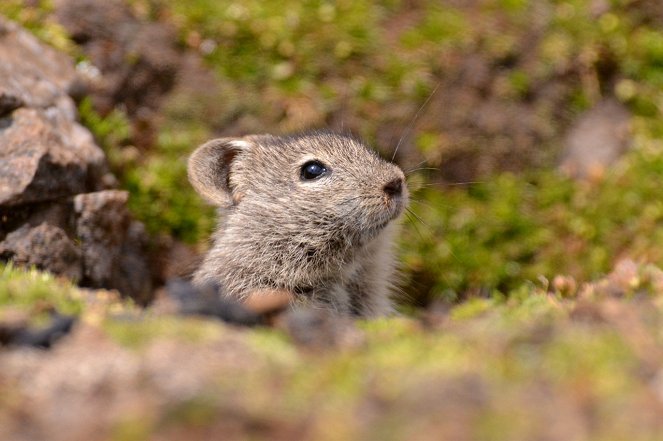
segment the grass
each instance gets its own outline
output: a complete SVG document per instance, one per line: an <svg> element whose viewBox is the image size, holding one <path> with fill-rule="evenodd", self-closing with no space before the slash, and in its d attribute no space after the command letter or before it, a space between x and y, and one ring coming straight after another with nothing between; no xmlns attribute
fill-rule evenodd
<svg viewBox="0 0 663 441"><path fill-rule="evenodd" d="M58 279L50 274L41 272L35 269L26 270L14 267L10 264L0 265L0 311L4 308L9 307L22 310L27 312L47 310L53 308L64 314L80 314L83 309L83 302L81 293L66 280Z"/></svg>

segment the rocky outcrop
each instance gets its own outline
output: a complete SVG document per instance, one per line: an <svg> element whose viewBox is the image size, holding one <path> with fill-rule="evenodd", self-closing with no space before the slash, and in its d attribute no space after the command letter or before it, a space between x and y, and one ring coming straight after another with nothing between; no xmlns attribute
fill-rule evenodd
<svg viewBox="0 0 663 441"><path fill-rule="evenodd" d="M83 52L89 62L85 70L85 87L96 110L102 114L110 112L119 105L125 109L133 125L132 136L139 145L150 145L153 141L155 115L165 94L174 86L181 61L176 30L166 24L139 19L124 0L55 0L53 18L64 27Z"/></svg>
<svg viewBox="0 0 663 441"><path fill-rule="evenodd" d="M125 294L144 300L149 296L150 288L148 267L144 256L145 236L141 225L132 220L126 208L127 192L110 189L116 180L109 171L104 153L95 143L91 133L77 122L76 107L68 92L76 89L78 80L73 64L68 57L46 46L16 25L0 17L0 259L23 265L32 265L73 279L86 286L118 289Z"/></svg>

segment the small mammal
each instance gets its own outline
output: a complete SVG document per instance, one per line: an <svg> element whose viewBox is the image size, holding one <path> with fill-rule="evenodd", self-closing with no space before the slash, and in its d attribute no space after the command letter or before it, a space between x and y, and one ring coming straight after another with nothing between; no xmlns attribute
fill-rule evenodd
<svg viewBox="0 0 663 441"><path fill-rule="evenodd" d="M220 208L220 218L213 245L193 279L194 284L220 283L229 297L242 301L251 293L262 290L284 290L292 294L296 303L327 309L338 314L371 317L392 312L391 291L395 275L395 263L392 248L397 219L407 205L408 197L404 174L399 167L382 159L357 139L329 132L314 132L291 136L253 135L240 138L223 138L210 141L197 148L188 161L189 180L198 193Z"/></svg>

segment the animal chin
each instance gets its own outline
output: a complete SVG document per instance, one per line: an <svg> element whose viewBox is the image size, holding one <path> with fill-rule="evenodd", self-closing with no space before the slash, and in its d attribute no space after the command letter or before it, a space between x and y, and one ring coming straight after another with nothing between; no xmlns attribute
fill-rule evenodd
<svg viewBox="0 0 663 441"><path fill-rule="evenodd" d="M361 242L365 243L370 240L376 237L381 231L385 229L390 222L396 217L393 216L376 222L364 231L363 230L362 238Z"/></svg>

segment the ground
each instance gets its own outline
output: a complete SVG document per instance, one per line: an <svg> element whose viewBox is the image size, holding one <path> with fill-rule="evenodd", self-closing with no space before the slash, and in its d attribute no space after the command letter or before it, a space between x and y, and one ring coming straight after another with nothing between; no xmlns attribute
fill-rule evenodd
<svg viewBox="0 0 663 441"><path fill-rule="evenodd" d="M38 273L5 268L0 288L2 317L32 317L34 326L43 325L49 306L78 316L72 331L48 350L12 345L0 352L2 396L0 418L2 439L105 439L120 440L155 439L207 439L220 436L226 439L437 439L520 440L542 439L657 440L663 428L663 342L659 331L663 315L663 270L624 260L609 276L592 284L577 286L570 277L523 286L508 298L474 299L457 306L437 305L413 318L405 316L368 321L352 321L299 313L282 315L273 327L240 328L212 319L174 316L156 305L145 311L117 298L114 293L88 293Z"/></svg>

